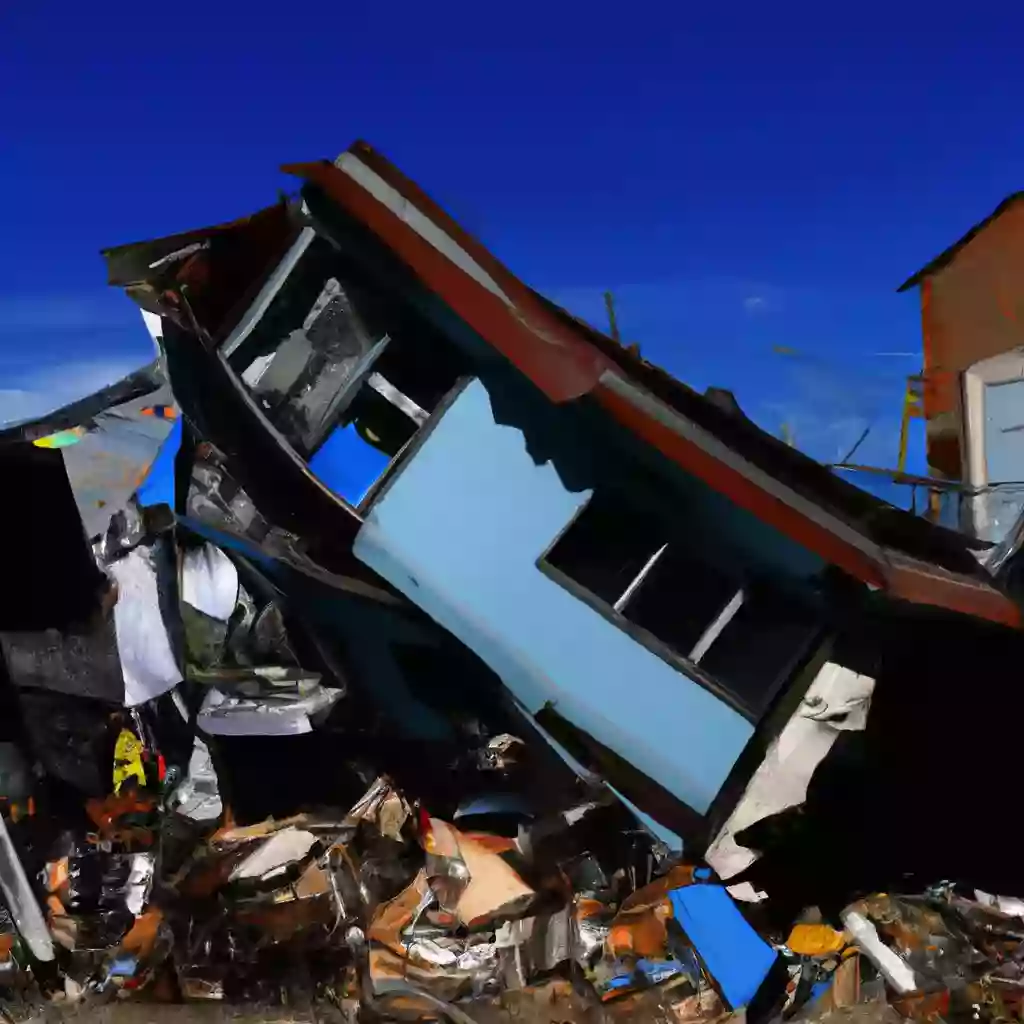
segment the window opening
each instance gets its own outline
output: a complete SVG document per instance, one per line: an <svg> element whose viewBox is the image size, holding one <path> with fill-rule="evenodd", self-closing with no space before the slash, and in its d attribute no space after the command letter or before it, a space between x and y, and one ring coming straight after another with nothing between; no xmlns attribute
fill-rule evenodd
<svg viewBox="0 0 1024 1024"><path fill-rule="evenodd" d="M684 530L668 516L651 511L613 491L597 491L538 563L543 570L554 569L555 578L575 591L651 649L701 669L696 678L704 676L748 712L763 710L805 653L818 628L814 615L779 587L760 577L743 578L714 559L715 542Z"/></svg>
<svg viewBox="0 0 1024 1024"><path fill-rule="evenodd" d="M224 346L223 354L265 416L324 483L352 505L359 505L469 367L455 347L402 304L400 298L372 289L325 238L316 236L286 255L287 273L270 275L277 288L270 297L260 292L261 314Z"/></svg>

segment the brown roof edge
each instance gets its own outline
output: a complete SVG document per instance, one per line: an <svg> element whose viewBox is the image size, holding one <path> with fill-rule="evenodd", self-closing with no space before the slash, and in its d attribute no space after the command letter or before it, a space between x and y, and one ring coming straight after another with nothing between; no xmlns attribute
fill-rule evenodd
<svg viewBox="0 0 1024 1024"><path fill-rule="evenodd" d="M420 281L555 402L569 401L590 393L614 418L682 467L780 531L869 586L918 603L949 607L965 614L1019 626L1020 610L986 579L966 549L940 552L933 543L910 543L897 573L886 551L889 545L864 515L884 506L749 423L719 409L703 397L533 292L377 153L361 145L348 150L403 200L418 209L505 291L501 297L449 258L411 224L410 219L330 162L285 166L285 170L321 187L327 196L358 219L416 273ZM677 430L649 407L660 403L672 417L707 434L743 459L755 473L721 460L692 436L693 429ZM635 402L616 393L604 376L608 369L629 382L651 402ZM758 473L766 474L786 488L781 496L757 480ZM926 590L936 584L936 568L944 586L939 599L929 598ZM786 459L766 457L776 447L785 451ZM816 510L835 522L822 521Z"/></svg>
<svg viewBox="0 0 1024 1024"><path fill-rule="evenodd" d="M518 280L481 241L467 231L417 183L403 173L381 153L364 140L357 140L347 151L364 162L382 178L429 217L464 248L473 254L474 258L493 275L503 279L506 284L510 278L519 284Z"/></svg>
<svg viewBox="0 0 1024 1024"><path fill-rule="evenodd" d="M896 292L901 293L920 283L923 279L941 270L953 260L962 249L990 224L1016 203L1024 198L1024 191L1017 191L1008 196L986 217L971 228L960 238L899 286Z"/></svg>
<svg viewBox="0 0 1024 1024"><path fill-rule="evenodd" d="M570 401L591 391L612 362L553 314L537 298L535 294L429 199L376 153L370 161L366 146L348 150L403 200L421 211L473 260L501 291L500 295L476 281L407 223L400 210L395 211L331 161L286 165L281 169L321 188L328 197L358 219L414 271L427 289L442 297L460 317L523 372L554 402Z"/></svg>
<svg viewBox="0 0 1024 1024"><path fill-rule="evenodd" d="M108 285L121 287L157 276L152 264L192 244L201 243L216 236L232 233L269 217L279 217L286 211L285 204L279 202L248 215L218 224L136 242L123 244L103 249L99 252L108 265Z"/></svg>

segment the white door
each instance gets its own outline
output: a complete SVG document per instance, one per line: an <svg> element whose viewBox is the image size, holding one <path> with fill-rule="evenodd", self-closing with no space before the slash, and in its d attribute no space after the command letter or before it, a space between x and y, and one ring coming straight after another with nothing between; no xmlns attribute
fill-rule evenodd
<svg viewBox="0 0 1024 1024"><path fill-rule="evenodd" d="M1024 352L1016 350L975 364L964 375L964 420L966 440L966 478L974 488L1004 485L979 495L972 500L973 529L980 538L999 541L1016 518L1024 501Z"/></svg>

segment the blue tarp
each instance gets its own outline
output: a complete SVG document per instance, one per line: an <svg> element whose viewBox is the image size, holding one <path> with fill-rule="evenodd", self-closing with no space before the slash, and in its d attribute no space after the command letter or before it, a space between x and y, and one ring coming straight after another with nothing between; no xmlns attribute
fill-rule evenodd
<svg viewBox="0 0 1024 1024"><path fill-rule="evenodd" d="M179 416L153 462L145 479L136 492L139 505L143 507L164 503L174 509L174 461L181 444L182 434L182 421Z"/></svg>
<svg viewBox="0 0 1024 1024"><path fill-rule="evenodd" d="M724 887L710 884L697 884L672 891L669 895L675 917L696 949L708 970L718 983L721 992L733 1010L746 1006L754 996L776 959L776 951L763 940L744 918Z"/></svg>

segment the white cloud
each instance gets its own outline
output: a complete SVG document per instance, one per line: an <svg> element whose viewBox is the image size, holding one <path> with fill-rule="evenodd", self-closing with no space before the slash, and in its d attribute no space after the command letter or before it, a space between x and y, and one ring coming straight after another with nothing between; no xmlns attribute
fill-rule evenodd
<svg viewBox="0 0 1024 1024"><path fill-rule="evenodd" d="M749 313L753 314L767 309L767 301L765 297L761 295L751 295L743 298L743 307Z"/></svg>
<svg viewBox="0 0 1024 1024"><path fill-rule="evenodd" d="M44 416L70 403L90 395L141 368L146 363L135 355L98 357L94 359L47 366L20 374L3 383L7 386L0 388L0 426L7 426Z"/></svg>
<svg viewBox="0 0 1024 1024"><path fill-rule="evenodd" d="M5 358L0 364L0 427L39 418L108 386L150 362L155 354L152 341L135 305L113 289L100 287L86 291L25 294L0 294L0 350Z"/></svg>

